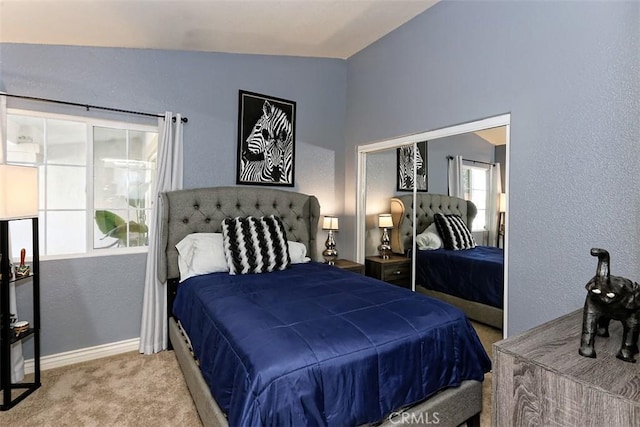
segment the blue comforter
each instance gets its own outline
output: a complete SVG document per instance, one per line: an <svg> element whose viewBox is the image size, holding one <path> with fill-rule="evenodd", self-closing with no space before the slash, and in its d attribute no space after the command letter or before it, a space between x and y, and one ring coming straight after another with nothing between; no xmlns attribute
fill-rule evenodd
<svg viewBox="0 0 640 427"><path fill-rule="evenodd" d="M504 250L499 248L484 246L478 246L474 249L462 250L452 250L442 249L417 251L416 270L416 284L431 290L438 291L472 301L503 309Z"/></svg>
<svg viewBox="0 0 640 427"><path fill-rule="evenodd" d="M230 426L287 425L356 425L377 421L396 409L419 401L446 387L459 385L465 379L483 380L483 374L490 369L490 361L473 329L462 312L447 304L377 280L319 263L295 264L286 270L270 273L232 276L224 273L193 277L180 284L173 311L188 334L203 374L217 403L227 415Z"/></svg>

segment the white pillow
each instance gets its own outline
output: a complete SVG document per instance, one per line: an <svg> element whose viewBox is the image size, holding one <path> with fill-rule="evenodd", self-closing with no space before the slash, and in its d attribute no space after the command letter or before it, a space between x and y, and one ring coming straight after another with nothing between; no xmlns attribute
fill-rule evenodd
<svg viewBox="0 0 640 427"><path fill-rule="evenodd" d="M435 223L430 224L426 230L416 236L416 244L419 250L432 250L441 248L443 246L443 242L438 233Z"/></svg>
<svg viewBox="0 0 640 427"><path fill-rule="evenodd" d="M176 246L179 254L178 259L178 264L180 272L180 283L190 277L217 272L228 272L229 270L224 252L223 233L194 233L188 235L179 242ZM306 256L307 252L306 246L303 243L288 241L289 252L292 264L303 263L309 262L311 259Z"/></svg>
<svg viewBox="0 0 640 427"><path fill-rule="evenodd" d="M299 242L287 241L291 260L291 264L305 263L311 260L307 255L307 250L306 246L302 243Z"/></svg>
<svg viewBox="0 0 640 427"><path fill-rule="evenodd" d="M217 272L229 272L223 248L223 238L221 233L194 233L188 235L175 246L179 253L178 262L181 282L190 277Z"/></svg>

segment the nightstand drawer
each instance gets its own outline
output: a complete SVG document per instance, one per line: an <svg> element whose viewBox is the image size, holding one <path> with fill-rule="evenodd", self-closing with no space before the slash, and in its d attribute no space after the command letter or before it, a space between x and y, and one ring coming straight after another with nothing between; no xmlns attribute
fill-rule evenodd
<svg viewBox="0 0 640 427"><path fill-rule="evenodd" d="M389 258L385 259L375 256L367 257L365 263L367 276L373 277L395 285L407 288L410 288L411 280L411 260L405 257L393 255Z"/></svg>
<svg viewBox="0 0 640 427"><path fill-rule="evenodd" d="M407 263L402 264L396 264L384 265L382 268L382 275L381 279L385 281L406 281L410 279L411 273L411 265Z"/></svg>

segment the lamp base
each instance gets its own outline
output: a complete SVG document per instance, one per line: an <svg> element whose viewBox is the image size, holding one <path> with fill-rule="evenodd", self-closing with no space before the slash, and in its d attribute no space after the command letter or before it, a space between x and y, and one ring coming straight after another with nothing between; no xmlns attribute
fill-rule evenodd
<svg viewBox="0 0 640 427"><path fill-rule="evenodd" d="M391 246L387 244L382 244L378 246L379 256L383 259L389 259L391 254Z"/></svg>
<svg viewBox="0 0 640 427"><path fill-rule="evenodd" d="M384 226L381 238L381 243L378 247L379 254L382 259L389 259L391 254L391 249L389 236L388 231L389 230L385 227Z"/></svg>
<svg viewBox="0 0 640 427"><path fill-rule="evenodd" d="M334 265L336 260L338 256L338 252L335 248L329 248L325 249L322 253L324 259L326 263L330 265Z"/></svg>
<svg viewBox="0 0 640 427"><path fill-rule="evenodd" d="M336 245L334 237L333 230L329 230L327 238L325 245L326 249L322 253L324 259L326 263L333 266L338 256L338 252L336 248Z"/></svg>

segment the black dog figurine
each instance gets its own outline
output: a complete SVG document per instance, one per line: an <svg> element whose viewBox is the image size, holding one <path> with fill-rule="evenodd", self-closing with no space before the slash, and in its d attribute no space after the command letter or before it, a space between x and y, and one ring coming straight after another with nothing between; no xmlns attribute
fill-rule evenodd
<svg viewBox="0 0 640 427"><path fill-rule="evenodd" d="M609 337L608 327L611 319L622 321L623 327L622 345L616 357L624 361L635 363L634 355L638 352L637 342L639 333L640 297L640 285L626 278L610 275L609 265L610 261L609 253L603 249L593 248L590 255L598 257L597 274L585 285L588 292L584 306L581 344L579 354L586 357L595 358L594 342L595 334L604 337Z"/></svg>

